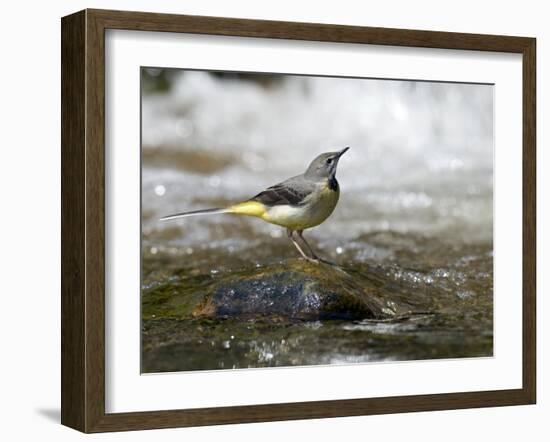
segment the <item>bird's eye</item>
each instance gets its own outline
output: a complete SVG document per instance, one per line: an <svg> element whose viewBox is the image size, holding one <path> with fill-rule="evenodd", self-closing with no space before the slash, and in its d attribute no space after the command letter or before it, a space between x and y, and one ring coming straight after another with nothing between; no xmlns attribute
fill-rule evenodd
<svg viewBox="0 0 550 442"><path fill-rule="evenodd" d="M333 159L331 158L330 158L326 160L326 163L330 165L332 163Z"/></svg>

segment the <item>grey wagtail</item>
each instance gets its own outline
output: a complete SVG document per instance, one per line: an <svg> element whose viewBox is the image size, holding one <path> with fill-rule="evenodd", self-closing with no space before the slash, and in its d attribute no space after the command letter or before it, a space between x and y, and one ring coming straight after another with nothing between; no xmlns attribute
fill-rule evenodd
<svg viewBox="0 0 550 442"><path fill-rule="evenodd" d="M303 174L290 178L263 191L250 199L224 208L215 208L179 213L161 218L161 222L191 216L211 214L233 214L250 216L260 218L267 222L285 227L288 236L304 259L318 263L319 259L303 236L303 230L317 226L326 220L332 213L339 199L339 185L335 175L339 159L350 147L346 147L342 151L324 153L315 158ZM307 255L294 237L295 231L309 252Z"/></svg>

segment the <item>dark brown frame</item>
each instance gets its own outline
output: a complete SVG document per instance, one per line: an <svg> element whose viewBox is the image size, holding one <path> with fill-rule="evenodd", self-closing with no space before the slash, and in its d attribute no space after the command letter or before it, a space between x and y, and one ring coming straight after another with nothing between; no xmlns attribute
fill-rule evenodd
<svg viewBox="0 0 550 442"><path fill-rule="evenodd" d="M96 432L332 417L527 404L534 404L536 400L536 167L536 42L533 38L287 22L99 10L85 10L62 18L62 344L62 394L61 423L84 432ZM154 31L301 40L516 53L522 54L523 68L523 386L519 389L293 403L107 414L105 410L105 307L104 303L105 197L104 144L105 134L104 33L106 29Z"/></svg>

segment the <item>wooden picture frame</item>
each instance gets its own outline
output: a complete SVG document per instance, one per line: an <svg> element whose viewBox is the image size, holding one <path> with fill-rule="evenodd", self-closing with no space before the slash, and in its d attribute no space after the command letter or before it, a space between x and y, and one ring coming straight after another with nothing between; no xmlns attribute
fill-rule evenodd
<svg viewBox="0 0 550 442"><path fill-rule="evenodd" d="M99 10L85 10L62 18L62 341L62 401L61 420L63 424L84 432L98 432L316 418L528 404L536 403L536 313L535 308L536 266L536 94L536 42L533 38L301 23ZM105 407L105 113L105 29L153 31L297 40L516 53L522 55L523 75L523 323L523 386L518 389L291 403L106 414Z"/></svg>

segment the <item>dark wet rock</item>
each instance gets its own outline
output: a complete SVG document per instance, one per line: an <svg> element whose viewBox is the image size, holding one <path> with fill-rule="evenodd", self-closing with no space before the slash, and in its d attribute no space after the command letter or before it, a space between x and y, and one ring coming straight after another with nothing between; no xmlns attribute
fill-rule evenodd
<svg viewBox="0 0 550 442"><path fill-rule="evenodd" d="M144 291L143 308L144 318L174 317L247 318L269 317L273 318L309 320L324 319L362 319L371 318L382 319L410 313L411 305L403 301L398 292L386 290L379 281L363 273L357 273L329 263L310 263L300 260L289 260L281 263L213 276L198 276L180 283L176 281L168 282Z"/></svg>
<svg viewBox="0 0 550 442"><path fill-rule="evenodd" d="M288 318L311 319L354 319L380 317L384 315L383 307L379 301L360 285L355 283L350 276L338 268L325 264L294 262L272 266L226 281L222 281L214 286L205 304L195 311L195 315L202 315L218 317L253 316L278 316Z"/></svg>
<svg viewBox="0 0 550 442"><path fill-rule="evenodd" d="M387 361L492 356L492 279L492 255L477 260L461 259L454 266L441 263L423 267L421 257L408 256L405 266L396 261L360 263L345 260L343 265L313 264L294 259L259 267L244 253L216 259L225 265L205 265L195 253L192 260L168 256L162 261L154 254L160 268L146 274L142 294L142 369L145 373L213 369L230 369ZM461 296L465 291L476 296ZM471 276L464 280L463 273Z"/></svg>

